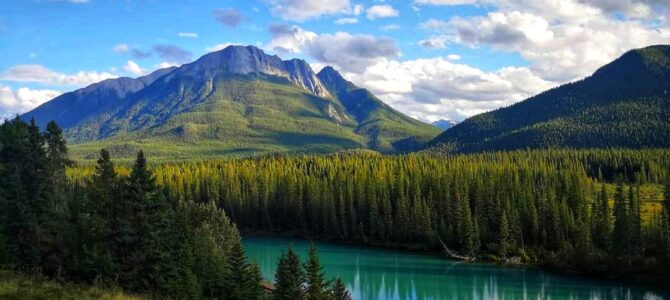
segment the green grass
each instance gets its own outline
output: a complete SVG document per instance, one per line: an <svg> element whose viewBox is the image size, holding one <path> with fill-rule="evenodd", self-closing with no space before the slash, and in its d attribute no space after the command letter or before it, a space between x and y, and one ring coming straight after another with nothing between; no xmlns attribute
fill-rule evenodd
<svg viewBox="0 0 670 300"><path fill-rule="evenodd" d="M43 299L47 300L56 299L93 299L116 300L133 300L146 299L145 297L135 296L124 293L117 289L104 289L96 287L78 285L67 283L60 283L39 277L21 275L14 272L6 271L0 271L0 299Z"/></svg>

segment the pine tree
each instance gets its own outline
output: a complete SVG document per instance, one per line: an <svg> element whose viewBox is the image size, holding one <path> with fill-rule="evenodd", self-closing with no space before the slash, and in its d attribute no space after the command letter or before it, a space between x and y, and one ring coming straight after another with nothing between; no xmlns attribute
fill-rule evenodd
<svg viewBox="0 0 670 300"><path fill-rule="evenodd" d="M327 285L324 278L324 274L321 266L319 260L318 256L317 251L314 245L312 244L309 249L308 254L308 260L304 267L306 274L307 291L306 292L307 299L316 300L327 299Z"/></svg>
<svg viewBox="0 0 670 300"><path fill-rule="evenodd" d="M629 215L628 204L625 198L624 191L623 177L618 177L617 182L614 206L614 217L613 240L614 252L620 255L625 255L629 254L628 248L631 246L629 237L630 229Z"/></svg>
<svg viewBox="0 0 670 300"><path fill-rule="evenodd" d="M252 283L251 272L247 263L243 248L240 242L236 242L233 246L227 260L226 276L224 286L226 290L226 294L228 295L227 299L242 300L251 298L251 294L255 291L249 288L257 283Z"/></svg>
<svg viewBox="0 0 670 300"><path fill-rule="evenodd" d="M259 265L256 263L251 263L249 266L249 277L248 288L249 294L248 292L249 299L262 299L264 294L261 284L263 281L263 279Z"/></svg>
<svg viewBox="0 0 670 300"><path fill-rule="evenodd" d="M303 285L305 282L305 274L300 262L300 259L291 246L289 246L288 251L282 254L279 260L277 270L275 276L275 286L276 288L273 293L274 298L280 300L298 300L305 299L305 293L303 289Z"/></svg>
<svg viewBox="0 0 670 300"><path fill-rule="evenodd" d="M341 280L340 278L336 278L334 282L333 287L331 292L333 300L351 300L351 296L344 284Z"/></svg>
<svg viewBox="0 0 670 300"><path fill-rule="evenodd" d="M664 195L664 199L662 207L661 216L661 227L663 244L662 247L663 247L662 252L664 252L665 260L667 266L670 266L670 176L665 180Z"/></svg>
<svg viewBox="0 0 670 300"><path fill-rule="evenodd" d="M62 130L53 120L47 124L44 136L46 141L46 155L48 159L48 175L52 181L52 184L57 188L62 191L66 180L65 173L65 168L72 165L73 163L68 156L68 151Z"/></svg>
<svg viewBox="0 0 670 300"><path fill-rule="evenodd" d="M499 253L501 257L506 258L509 253L510 247L509 243L510 237L510 229L506 213L507 212L503 211L500 223L500 228L498 238L499 249Z"/></svg>
<svg viewBox="0 0 670 300"><path fill-rule="evenodd" d="M595 245L599 248L603 250L609 249L610 237L612 229L611 217L609 210L608 198L605 184L602 185L596 201L594 201L592 216L593 224L593 234L592 234Z"/></svg>

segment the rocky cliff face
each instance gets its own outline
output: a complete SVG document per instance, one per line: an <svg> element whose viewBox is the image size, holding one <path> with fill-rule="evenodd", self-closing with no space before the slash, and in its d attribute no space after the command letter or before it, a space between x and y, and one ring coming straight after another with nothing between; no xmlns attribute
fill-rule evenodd
<svg viewBox="0 0 670 300"><path fill-rule="evenodd" d="M284 78L320 97L328 97L330 95L306 61L299 59L295 59L284 61L279 57L275 55L271 56L254 46L230 46L222 50L207 54L194 62L183 66L173 76L188 74L186 75L212 77L218 75L227 73L240 74L264 74L276 76Z"/></svg>

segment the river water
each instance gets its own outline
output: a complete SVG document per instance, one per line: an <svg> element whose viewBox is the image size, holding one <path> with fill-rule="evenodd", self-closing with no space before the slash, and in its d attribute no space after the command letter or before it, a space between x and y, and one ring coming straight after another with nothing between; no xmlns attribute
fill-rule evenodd
<svg viewBox="0 0 670 300"><path fill-rule="evenodd" d="M564 276L533 269L507 267L490 264L466 263L431 256L415 254L399 251L339 244L315 242L327 278L339 277L344 281L354 299L561 299L670 299L670 291L651 287L579 277ZM244 237L243 242L248 258L258 263L265 278L272 282L279 257L291 243L304 262L310 241L298 239L259 237Z"/></svg>

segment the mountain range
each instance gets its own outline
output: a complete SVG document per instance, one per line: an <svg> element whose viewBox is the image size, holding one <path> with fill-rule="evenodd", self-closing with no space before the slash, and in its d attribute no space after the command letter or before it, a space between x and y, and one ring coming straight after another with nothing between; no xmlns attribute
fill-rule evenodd
<svg viewBox="0 0 670 300"><path fill-rule="evenodd" d="M384 103L367 90L356 86L342 77L334 68L326 67L316 75L309 64L300 59L284 60L275 55L269 55L254 46L230 46L225 49L207 54L193 62L182 66L158 70L144 77L109 79L60 96L23 115L23 119L35 118L40 126L53 119L64 128L74 157L94 157L100 148L108 148L115 156L130 157L137 149L145 149L150 155L171 158L222 155L248 155L281 152L299 152L322 153L355 148L366 148L385 153L396 153L416 150L440 132L437 128L404 115Z"/></svg>
<svg viewBox="0 0 670 300"><path fill-rule="evenodd" d="M629 51L614 61L600 68L592 75L582 80L560 86L510 106L472 117L445 131L425 146L432 151L459 153L537 148L670 148L670 46L659 45Z"/></svg>
<svg viewBox="0 0 670 300"><path fill-rule="evenodd" d="M629 51L585 79L559 86L513 105L471 117L460 123L442 119L429 125L404 115L381 101L370 92L346 80L333 67L325 67L317 75L305 61L299 59L283 60L252 46L232 46L206 55L184 66L158 70L143 77L109 79L60 96L23 115L24 119L35 118L40 126L53 119L65 129L74 157L92 159L100 148L106 148L118 157L130 157L140 148L152 155L172 159L227 155L251 155L267 153L325 153L347 149L365 148L385 153L401 153L422 149L444 153L460 153L537 148L637 148L670 147L670 46L659 45Z"/></svg>

